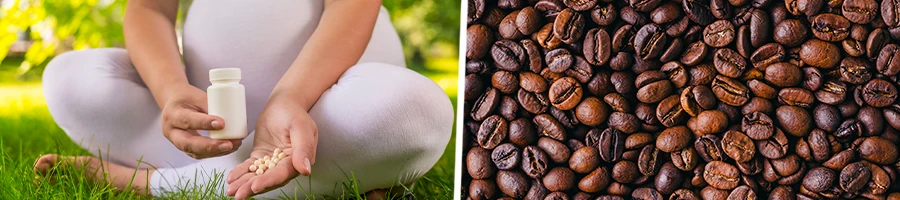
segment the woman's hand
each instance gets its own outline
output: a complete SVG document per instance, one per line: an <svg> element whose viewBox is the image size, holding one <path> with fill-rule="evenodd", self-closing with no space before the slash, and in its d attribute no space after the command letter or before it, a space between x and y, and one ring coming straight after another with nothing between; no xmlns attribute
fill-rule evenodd
<svg viewBox="0 0 900 200"><path fill-rule="evenodd" d="M212 116L207 114L207 97L205 92L193 86L185 84L177 84L165 89L165 102L162 111L162 117L163 135L173 143L175 147L184 152L191 157L198 159L225 155L237 150L241 143L241 139L225 140L213 139L206 137L200 135L198 130L219 130L224 128L225 124L224 120L217 116Z"/></svg>
<svg viewBox="0 0 900 200"><path fill-rule="evenodd" d="M311 166L315 161L315 155L318 139L317 126L305 109L294 101L273 97L264 109L257 122L253 149L249 158L231 170L227 178L228 187L225 193L238 199L245 199L253 195L263 193L284 186L299 175L309 176L311 170ZM274 168L267 169L263 174L259 175L249 170L254 161L267 155L271 156L276 148L282 149L288 156L278 162Z"/></svg>

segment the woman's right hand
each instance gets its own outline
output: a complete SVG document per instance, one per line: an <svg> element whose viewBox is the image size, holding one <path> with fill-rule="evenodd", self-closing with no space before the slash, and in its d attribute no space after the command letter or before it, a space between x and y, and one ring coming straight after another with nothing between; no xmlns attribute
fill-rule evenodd
<svg viewBox="0 0 900 200"><path fill-rule="evenodd" d="M200 135L199 130L219 130L225 127L225 121L220 117L207 114L207 96L204 91L196 87L186 84L178 84L165 88L165 102L162 111L162 128L164 136L177 148L193 158L198 159L221 156L228 154L238 149L241 144L241 139L224 140L214 139Z"/></svg>

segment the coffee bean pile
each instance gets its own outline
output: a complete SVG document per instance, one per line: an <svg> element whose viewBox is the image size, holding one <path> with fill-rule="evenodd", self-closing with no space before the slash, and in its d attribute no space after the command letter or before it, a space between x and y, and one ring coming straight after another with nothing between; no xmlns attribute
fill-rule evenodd
<svg viewBox="0 0 900 200"><path fill-rule="evenodd" d="M900 199L900 163L897 156L900 139L900 106L897 102L900 59L900 0L633 0L469 0L466 51L463 199L525 198L532 199Z"/></svg>

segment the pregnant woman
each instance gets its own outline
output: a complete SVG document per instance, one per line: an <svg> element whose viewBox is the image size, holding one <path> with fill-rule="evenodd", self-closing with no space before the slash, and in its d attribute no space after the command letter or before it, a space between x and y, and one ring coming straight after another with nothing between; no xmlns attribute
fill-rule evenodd
<svg viewBox="0 0 900 200"><path fill-rule="evenodd" d="M399 39L380 0L194 0L184 25L183 53L179 53L175 22L179 2L175 0L131 0L127 4L124 28L127 49L98 49L65 53L51 61L44 72L43 85L48 107L54 119L70 138L95 155L78 157L59 155L44 155L35 163L35 172L46 174L52 166L63 161L75 162L87 168L84 175L93 180L112 183L118 188L158 195L195 184L222 184L226 194L242 199L258 194L262 197L309 194L332 195L349 192L341 187L355 176L360 192L382 193L385 189L402 184L409 184L429 170L441 156L450 137L454 114L449 99L438 86L426 78L406 68ZM216 140L205 137L207 130L221 129L231 122L207 114L207 97L203 89L210 85L208 72L211 68L239 67L243 73L241 82L246 88L250 136L241 140ZM288 156L259 176L247 169L253 161L271 153L277 148L284 149ZM212 182L216 173L225 174L224 181ZM137 174L131 188L126 188L136 170Z"/></svg>

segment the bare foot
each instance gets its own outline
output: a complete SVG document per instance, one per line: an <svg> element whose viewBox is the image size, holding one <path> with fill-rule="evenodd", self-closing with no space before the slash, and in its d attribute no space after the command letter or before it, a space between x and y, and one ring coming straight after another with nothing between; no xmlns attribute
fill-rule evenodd
<svg viewBox="0 0 900 200"><path fill-rule="evenodd" d="M39 157L35 162L33 172L44 177L52 178L54 172L53 167L61 168L66 167L73 167L81 170L88 179L92 181L111 184L120 191L124 191L130 185L130 189L139 194L151 195L148 187L149 175L154 169L137 169L123 166L112 163L90 156L62 156L54 154L49 154Z"/></svg>

